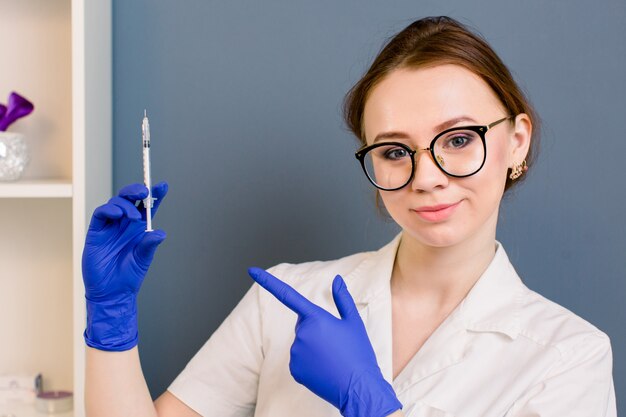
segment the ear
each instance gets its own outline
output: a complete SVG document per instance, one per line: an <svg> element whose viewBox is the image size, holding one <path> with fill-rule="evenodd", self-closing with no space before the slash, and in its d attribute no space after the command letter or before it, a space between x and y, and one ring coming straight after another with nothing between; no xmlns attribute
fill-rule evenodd
<svg viewBox="0 0 626 417"><path fill-rule="evenodd" d="M514 130L510 137L509 148L509 156L508 167L510 168L517 164L521 163L526 157L528 153L531 141L532 131L532 123L528 115L524 113L521 113L516 116Z"/></svg>

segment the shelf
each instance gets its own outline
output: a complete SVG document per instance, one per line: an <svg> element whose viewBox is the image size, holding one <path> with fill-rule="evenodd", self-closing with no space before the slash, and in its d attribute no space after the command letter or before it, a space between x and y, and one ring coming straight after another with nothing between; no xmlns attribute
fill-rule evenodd
<svg viewBox="0 0 626 417"><path fill-rule="evenodd" d="M22 180L14 182L10 182L0 183L0 198L71 198L73 194L72 184L70 180L58 179L43 179L41 180Z"/></svg>
<svg viewBox="0 0 626 417"><path fill-rule="evenodd" d="M47 413L43 413L36 410L34 404L23 404L14 403L10 404L0 404L0 417L5 415L9 416L30 417L44 417L48 416L61 417L74 417L74 413L72 411L56 413L52 414Z"/></svg>

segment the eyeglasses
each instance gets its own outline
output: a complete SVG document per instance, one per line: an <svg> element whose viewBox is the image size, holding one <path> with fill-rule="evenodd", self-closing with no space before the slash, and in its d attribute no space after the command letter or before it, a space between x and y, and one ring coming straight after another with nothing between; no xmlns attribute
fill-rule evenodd
<svg viewBox="0 0 626 417"><path fill-rule="evenodd" d="M428 150L439 169L450 177L461 178L468 177L477 173L484 165L486 158L486 151L485 132L504 121L512 118L515 116L507 116L487 125L481 126L464 126L447 129L435 136L427 148L413 150L405 144L397 142L382 142L361 148L354 154L360 162L365 174L371 183L379 189L387 191L399 190L411 182L414 176L415 168L415 154L420 150Z"/></svg>

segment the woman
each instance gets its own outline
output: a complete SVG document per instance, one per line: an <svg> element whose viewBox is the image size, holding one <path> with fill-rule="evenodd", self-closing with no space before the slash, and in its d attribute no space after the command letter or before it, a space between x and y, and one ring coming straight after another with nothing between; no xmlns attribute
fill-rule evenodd
<svg viewBox="0 0 626 417"><path fill-rule="evenodd" d="M157 247L166 235L160 231L145 234L145 219L133 203L148 196L145 186L130 185L94 213L83 257L88 315L85 337L87 344L87 405L89 415L234 416L484 416L616 416L609 337L589 323L524 286L495 237L499 206L504 192L517 183L532 165L537 117L502 62L484 40L449 17L419 19L393 38L345 99L346 121L362 145L356 154L369 180L377 189L387 211L403 232L377 252L360 253L333 261L278 265L269 271L251 268L250 274L261 286L254 286L163 395L152 404L141 370L137 348L136 295ZM154 187L155 212L167 191L166 183Z"/></svg>

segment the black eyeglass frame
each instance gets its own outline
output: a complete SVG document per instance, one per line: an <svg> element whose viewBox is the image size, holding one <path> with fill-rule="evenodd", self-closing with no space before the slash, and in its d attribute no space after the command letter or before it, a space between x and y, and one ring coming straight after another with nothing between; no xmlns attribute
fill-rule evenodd
<svg viewBox="0 0 626 417"><path fill-rule="evenodd" d="M386 191L393 191L398 190L406 186L413 180L415 172L415 155L418 150L428 150L437 167L445 174L451 177L458 178L465 178L473 175L480 171L484 165L487 157L487 152L485 135L488 130L508 119L516 117L511 115L500 119L487 125L460 126L447 129L436 135L432 140L428 148L420 148L413 150L404 143L396 142L382 142L363 147L356 152L355 156L359 161L364 172L369 181L378 189ZM478 133L481 139L483 147L483 160L478 168L474 172L464 175L456 175L448 173L440 164L435 155L434 146L437 140L442 136L446 134L458 130L470 130ZM365 165L365 155L370 151L375 148L390 145L398 146L404 149L410 154L412 163L411 174L408 180L401 186L394 188L384 188L375 183L374 179L370 177Z"/></svg>

